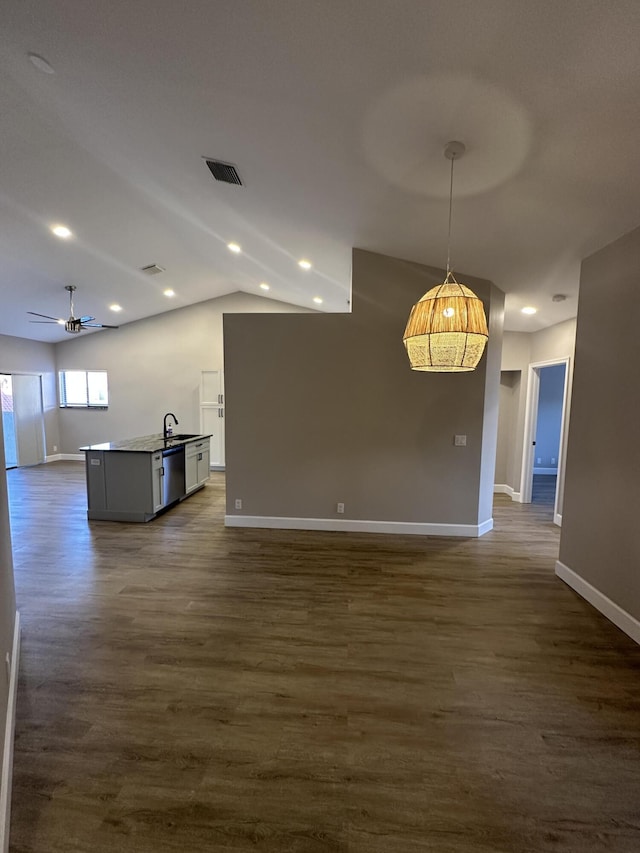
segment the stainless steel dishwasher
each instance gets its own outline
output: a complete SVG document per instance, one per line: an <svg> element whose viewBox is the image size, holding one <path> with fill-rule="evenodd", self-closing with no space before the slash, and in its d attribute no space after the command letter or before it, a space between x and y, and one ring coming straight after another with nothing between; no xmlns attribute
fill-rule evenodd
<svg viewBox="0 0 640 853"><path fill-rule="evenodd" d="M163 476L163 505L167 506L185 495L185 451L184 446L167 448L162 452Z"/></svg>

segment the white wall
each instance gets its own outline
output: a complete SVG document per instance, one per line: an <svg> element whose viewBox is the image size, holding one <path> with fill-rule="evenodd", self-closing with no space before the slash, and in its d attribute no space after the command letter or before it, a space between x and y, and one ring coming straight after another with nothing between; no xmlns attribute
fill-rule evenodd
<svg viewBox="0 0 640 853"><path fill-rule="evenodd" d="M4 777L3 768L3 761L11 756L10 742L5 740L5 730L10 698L9 682L6 676L5 660L7 654L12 655L16 609L9 516L2 425L0 418L0 784L0 850L8 848L8 827L7 822L10 793L9 779Z"/></svg>
<svg viewBox="0 0 640 853"><path fill-rule="evenodd" d="M108 371L109 391L109 406L107 410L66 409L59 412L61 453L77 453L79 446L161 432L165 412L173 411L180 422L178 432L197 432L200 428L199 405L200 374L202 370L220 369L223 365L222 313L314 313L289 304L242 293L237 293L168 312L124 325L117 330L87 334L56 344L56 369L102 369Z"/></svg>
<svg viewBox="0 0 640 853"><path fill-rule="evenodd" d="M11 336L0 335L0 373L13 374L36 374L41 376L42 384L45 433L45 446L47 456L55 453L54 446L60 446L55 357L54 345Z"/></svg>

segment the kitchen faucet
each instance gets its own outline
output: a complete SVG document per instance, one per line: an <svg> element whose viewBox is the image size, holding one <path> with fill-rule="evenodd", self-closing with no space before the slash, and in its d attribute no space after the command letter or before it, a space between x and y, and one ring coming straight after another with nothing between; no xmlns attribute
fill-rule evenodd
<svg viewBox="0 0 640 853"><path fill-rule="evenodd" d="M163 436L166 441L171 434L172 428L167 426L167 418L172 417L175 423L175 426L179 424L178 420L175 415L171 411L170 413L165 414L164 418L163 429Z"/></svg>

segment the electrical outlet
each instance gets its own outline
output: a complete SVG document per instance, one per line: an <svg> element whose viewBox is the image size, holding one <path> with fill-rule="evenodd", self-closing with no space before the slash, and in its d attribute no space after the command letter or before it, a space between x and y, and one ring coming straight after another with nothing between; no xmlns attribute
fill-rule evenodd
<svg viewBox="0 0 640 853"><path fill-rule="evenodd" d="M465 435L455 435L454 438L454 446L466 446L467 442L467 436Z"/></svg>
<svg viewBox="0 0 640 853"><path fill-rule="evenodd" d="M552 466L556 464L556 460L555 458L551 458L551 464Z"/></svg>
<svg viewBox="0 0 640 853"><path fill-rule="evenodd" d="M542 460L539 456L537 459L537 464L541 466Z"/></svg>
<svg viewBox="0 0 640 853"><path fill-rule="evenodd" d="M337 513L340 514L344 514L345 510L345 504L341 502L337 502Z"/></svg>
<svg viewBox="0 0 640 853"><path fill-rule="evenodd" d="M58 451L58 449L57 445L53 445L53 451L56 452Z"/></svg>
<svg viewBox="0 0 640 853"><path fill-rule="evenodd" d="M238 510L242 509L242 499L235 499L235 509Z"/></svg>

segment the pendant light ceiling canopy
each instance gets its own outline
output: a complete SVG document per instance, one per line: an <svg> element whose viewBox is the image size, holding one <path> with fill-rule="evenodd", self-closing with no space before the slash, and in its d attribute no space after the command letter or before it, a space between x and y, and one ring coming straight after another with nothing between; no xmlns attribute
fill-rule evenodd
<svg viewBox="0 0 640 853"><path fill-rule="evenodd" d="M465 285L457 282L450 267L450 255L454 161L462 156L466 150L463 143L452 141L445 147L444 156L451 161L447 263L446 277L443 282L430 290L412 307L403 338L412 369L430 372L468 372L474 370L482 357L488 337L487 323L482 301Z"/></svg>

